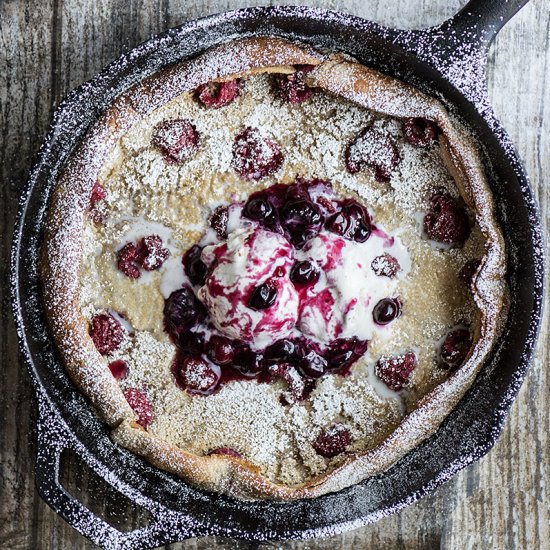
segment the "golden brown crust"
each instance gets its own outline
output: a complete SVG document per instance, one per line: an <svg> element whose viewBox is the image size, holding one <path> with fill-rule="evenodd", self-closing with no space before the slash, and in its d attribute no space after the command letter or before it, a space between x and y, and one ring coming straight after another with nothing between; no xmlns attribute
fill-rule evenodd
<svg viewBox="0 0 550 550"><path fill-rule="evenodd" d="M327 57L306 46L275 38L258 38L241 40L212 49L193 61L188 61L151 76L119 97L100 119L87 139L71 157L57 185L48 210L42 272L44 283L44 304L54 338L60 349L68 372L106 422L113 428L113 439L126 448L142 456L154 465L182 477L194 485L244 498L292 499L317 496L349 486L384 470L410 450L431 435L464 394L475 378L498 335L498 322L505 299L506 288L503 279L505 272L504 242L495 219L494 206L475 143L455 125L439 102L425 96L413 88L339 55ZM308 84L345 98L374 111L394 117L423 117L436 121L442 130L444 158L456 181L463 198L476 214L476 220L486 239L486 253L475 280L474 297L481 313L476 341L465 364L450 379L436 387L383 443L372 450L350 456L335 469L303 485L292 487L276 484L264 477L257 466L245 460L221 455L199 456L184 451L143 430L138 424L117 383L106 367L106 361L96 350L88 334L87 322L79 312L78 304L81 233L87 198L109 150L126 129L146 114L183 92L192 90L204 82L267 71L290 72L295 64L312 64L318 67L308 75Z"/></svg>

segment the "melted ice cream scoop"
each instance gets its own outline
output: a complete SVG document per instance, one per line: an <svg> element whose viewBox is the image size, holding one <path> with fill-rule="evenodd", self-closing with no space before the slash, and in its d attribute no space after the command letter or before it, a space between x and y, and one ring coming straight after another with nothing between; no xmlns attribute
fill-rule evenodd
<svg viewBox="0 0 550 550"><path fill-rule="evenodd" d="M203 248L201 259L211 269L205 283L198 291L199 298L206 305L213 323L218 330L231 338L245 342L257 349L263 348L288 335L297 322L299 300L298 293L288 276L294 260L292 246L283 236L263 229L255 224L246 227L238 228L228 235L227 241ZM264 294L268 298L263 305L261 299Z"/></svg>
<svg viewBox="0 0 550 550"><path fill-rule="evenodd" d="M321 268L321 275L317 283L301 295L300 312L298 326L303 333L323 343L329 343L338 338L356 337L362 340L370 340L376 327L372 315L373 308L380 300L392 295L397 291L398 277L385 277L377 276L372 266L375 260L388 254L397 261L400 268L400 275L405 274L410 270L410 259L406 249L397 237L389 237L377 229L366 242L361 243L345 239L331 232L323 231L295 255L300 259L313 262Z"/></svg>

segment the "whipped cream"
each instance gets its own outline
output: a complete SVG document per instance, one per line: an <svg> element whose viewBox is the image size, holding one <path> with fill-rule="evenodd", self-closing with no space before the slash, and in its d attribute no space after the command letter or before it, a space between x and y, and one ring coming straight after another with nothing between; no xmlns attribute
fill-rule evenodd
<svg viewBox="0 0 550 550"><path fill-rule="evenodd" d="M201 259L211 270L204 285L198 290L198 297L207 307L213 323L218 330L229 337L249 343L254 349L261 349L288 335L296 324L298 317L299 295L289 277L289 273L294 261L292 247L288 241L281 235L261 229L257 224L248 224L248 227L238 227L228 235L227 241L205 247L202 252ZM248 302L254 289L269 280L277 291L276 301L271 307L261 310L255 310L249 307Z"/></svg>

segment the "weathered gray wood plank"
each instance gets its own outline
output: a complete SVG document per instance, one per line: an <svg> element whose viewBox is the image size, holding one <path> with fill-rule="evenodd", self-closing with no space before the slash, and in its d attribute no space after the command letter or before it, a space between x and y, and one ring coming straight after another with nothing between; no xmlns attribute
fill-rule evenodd
<svg viewBox="0 0 550 550"><path fill-rule="evenodd" d="M0 167L2 178L0 197L1 305L0 352L3 362L0 377L0 547L17 549L92 548L38 498L34 488L34 406L27 377L20 365L7 296L7 257L18 194L47 125L53 108L68 91L90 77L124 51L160 31L193 18L230 9L272 3L235 0L96 0L5 0L0 3ZM550 392L547 319L541 333L536 362L514 405L504 433L491 453L426 499L379 523L332 539L260 546L264 547L331 549L335 548L420 549L444 548L523 549L550 548L549 440L550 414L546 399ZM549 224L550 187L545 183L550 177L550 18L547 0L534 0L504 28L491 50L489 65L489 88L494 107L524 159L539 199L546 230ZM392 26L423 27L440 22L458 10L465 0L370 0L329 0L313 2L287 2L322 6L363 16ZM91 476L71 460L63 473L66 484L75 490L80 486L85 503L105 509L105 497ZM208 538L170 546L174 548L250 548L249 544ZM121 520L132 526L138 518L132 513Z"/></svg>
<svg viewBox="0 0 550 550"><path fill-rule="evenodd" d="M548 436L550 417L547 402L550 386L548 344L548 315L546 315L534 365L513 407L502 436L491 453L474 466L457 477L457 488L463 496L447 523L443 538L444 548L474 547L485 548L550 548L550 504L548 482L550 471L550 442ZM548 235L550 193L548 183L550 172L550 77L548 73L549 64L550 16L547 2L532 2L523 10L501 31L492 50L489 68L489 92L495 110L520 152L538 197L542 215Z"/></svg>
<svg viewBox="0 0 550 550"><path fill-rule="evenodd" d="M36 495L33 478L34 439L31 434L34 418L34 405L31 399L30 384L25 371L20 367L13 325L9 311L8 278L8 265L9 249L19 190L29 168L31 158L35 155L51 113L51 95L50 90L52 61L51 2L43 2L38 13L32 1L4 3L0 8L0 120L0 163L2 174L0 192L0 257L0 305L2 314L0 328L0 354L2 361L0 372L0 405L1 417L0 440L0 538L2 547L29 547L32 542Z"/></svg>

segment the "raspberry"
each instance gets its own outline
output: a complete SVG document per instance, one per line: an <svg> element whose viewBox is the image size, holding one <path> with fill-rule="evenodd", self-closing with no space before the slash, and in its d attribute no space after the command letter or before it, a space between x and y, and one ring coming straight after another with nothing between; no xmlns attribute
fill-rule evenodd
<svg viewBox="0 0 550 550"><path fill-rule="evenodd" d="M126 362L122 359L118 359L109 363L108 367L114 377L119 380L125 378L128 374L128 366Z"/></svg>
<svg viewBox="0 0 550 550"><path fill-rule="evenodd" d="M459 278L465 285L469 287L472 283L475 275L481 263L481 260L476 258L468 261L464 265L459 272Z"/></svg>
<svg viewBox="0 0 550 550"><path fill-rule="evenodd" d="M258 130L248 127L236 136L233 147L233 156L232 165L235 170L241 177L251 180L258 180L278 170L283 162L283 156L277 143L270 139L264 138L261 136Z"/></svg>
<svg viewBox="0 0 550 550"><path fill-rule="evenodd" d="M214 211L210 218L209 223L216 233L219 239L227 239L228 209L226 206L218 206Z"/></svg>
<svg viewBox="0 0 550 550"><path fill-rule="evenodd" d="M282 99L288 103L295 104L301 103L307 100L313 95L314 91L305 84L305 75L313 70L316 67L313 65L296 65L294 73L287 75L278 75L276 79Z"/></svg>
<svg viewBox="0 0 550 550"><path fill-rule="evenodd" d="M195 94L196 99L207 108L216 109L228 105L233 102L235 98L239 95L240 89L240 79L223 82L211 82L201 85L196 89Z"/></svg>
<svg viewBox="0 0 550 550"><path fill-rule="evenodd" d="M452 370L456 370L461 366L469 352L472 342L471 336L469 330L464 328L459 328L449 332L442 343L440 352L441 366Z"/></svg>
<svg viewBox="0 0 550 550"><path fill-rule="evenodd" d="M242 458L242 455L236 451L228 447L221 447L212 450L208 452L208 456L215 455L220 455L231 456L237 458Z"/></svg>
<svg viewBox="0 0 550 550"><path fill-rule="evenodd" d="M376 375L391 389L395 391L400 391L407 383L412 372L416 365L416 355L412 352L408 352L404 354L393 356L384 356L380 358L376 364L375 369Z"/></svg>
<svg viewBox="0 0 550 550"><path fill-rule="evenodd" d="M126 243L117 253L117 267L123 274L132 279L136 279L140 277L140 268L144 258L142 249L133 243Z"/></svg>
<svg viewBox="0 0 550 550"><path fill-rule="evenodd" d="M400 265L397 259L388 253L381 254L383 255L378 256L372 261L371 266L374 272L378 276L384 276L393 279L401 269Z"/></svg>
<svg viewBox="0 0 550 550"><path fill-rule="evenodd" d="M406 141L418 147L427 147L436 141L440 132L440 130L436 123L430 120L422 118L408 118L403 121L403 131Z"/></svg>
<svg viewBox="0 0 550 550"><path fill-rule="evenodd" d="M289 365L279 364L274 370L278 376L282 377L287 383L290 394L294 403L300 402L307 398L315 386L315 380L302 377L296 368Z"/></svg>
<svg viewBox="0 0 550 550"><path fill-rule="evenodd" d="M345 154L345 162L347 170L352 174L357 173L367 167L374 169L376 181L384 182L389 181L392 173L398 162L399 157L396 145L392 137L377 130L372 127L366 127L355 140L348 145Z"/></svg>
<svg viewBox="0 0 550 550"><path fill-rule="evenodd" d="M106 198L106 193L102 185L96 180L93 186L91 193L90 200L90 205L92 209L96 204L98 202Z"/></svg>
<svg viewBox="0 0 550 550"><path fill-rule="evenodd" d="M104 222L104 218L100 208L99 209L98 204L106 198L106 193L104 189L100 183L96 180L91 191L89 208L90 216L93 222L97 224Z"/></svg>
<svg viewBox="0 0 550 550"><path fill-rule="evenodd" d="M209 395L214 391L218 383L220 376L220 371L209 364L204 359L189 357L185 357L183 360L180 373L182 383L190 394L196 394Z"/></svg>
<svg viewBox="0 0 550 550"><path fill-rule="evenodd" d="M168 249L164 248L162 239L156 235L151 235L139 240L137 243L128 243L117 252L117 268L129 278L136 279L140 277L140 269L141 267L147 271L159 270L169 255Z"/></svg>
<svg viewBox="0 0 550 550"><path fill-rule="evenodd" d="M101 355L107 355L119 348L124 338L125 331L121 324L113 317L107 313L101 313L96 315L92 318L90 335L97 349Z"/></svg>
<svg viewBox="0 0 550 550"><path fill-rule="evenodd" d="M447 244L463 244L470 235L470 227L468 217L465 210L454 198L447 194L440 192L436 192L430 199L430 204L428 213L424 217L423 224L424 230L429 239L435 241Z"/></svg>
<svg viewBox="0 0 550 550"><path fill-rule="evenodd" d="M151 403L144 393L136 388L128 388L123 392L126 399L138 418L137 422L145 429L149 426L153 419L153 409Z"/></svg>
<svg viewBox="0 0 550 550"><path fill-rule="evenodd" d="M326 458L332 458L342 453L351 442L351 436L349 431L343 424L336 424L331 426L320 433L312 445L315 451L320 455Z"/></svg>
<svg viewBox="0 0 550 550"><path fill-rule="evenodd" d="M152 144L165 155L165 159L170 162L177 163L181 163L192 155L198 147L199 135L195 127L189 120L182 119L164 121L156 125L153 133Z"/></svg>
<svg viewBox="0 0 550 550"><path fill-rule="evenodd" d="M159 270L168 257L170 253L169 253L168 249L164 248L162 239L157 235L150 235L141 240L138 246L142 258L141 265L147 271Z"/></svg>

